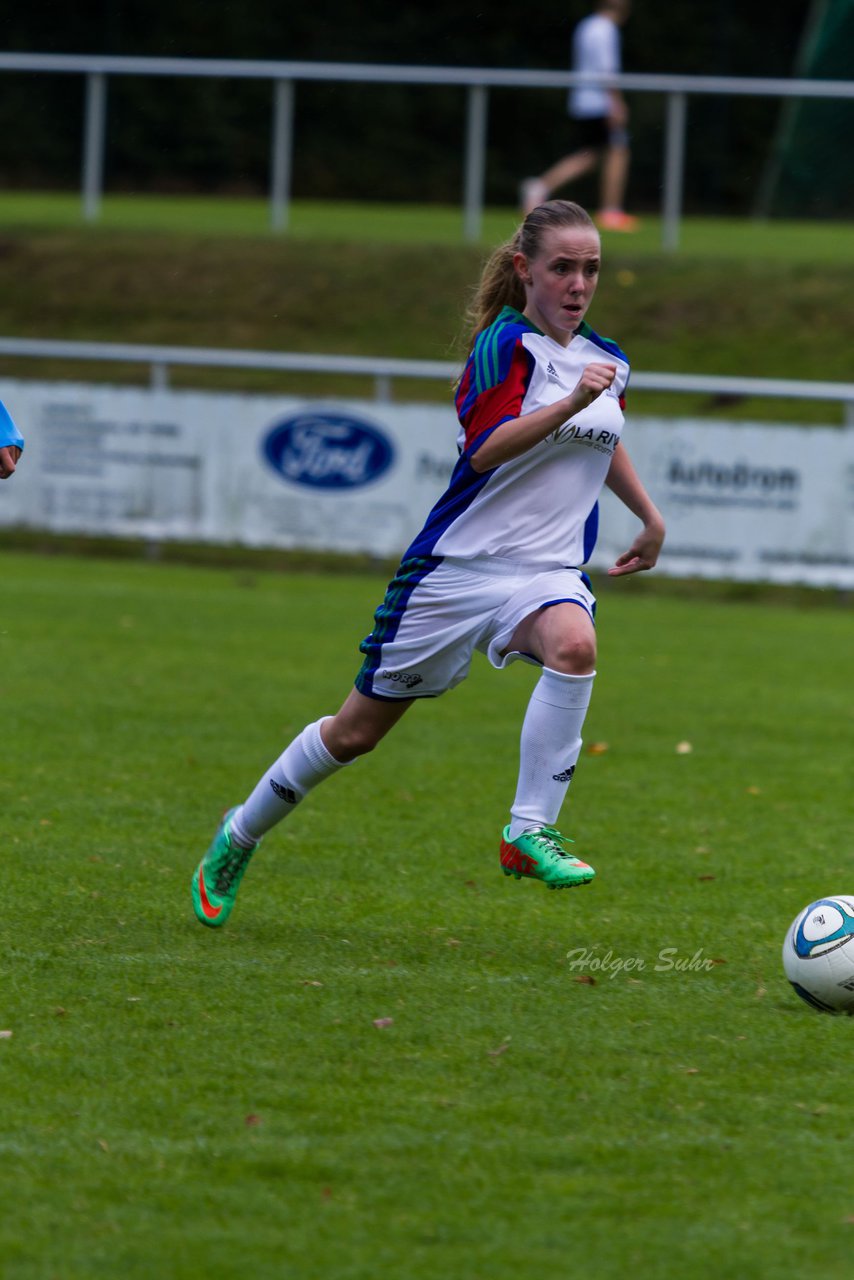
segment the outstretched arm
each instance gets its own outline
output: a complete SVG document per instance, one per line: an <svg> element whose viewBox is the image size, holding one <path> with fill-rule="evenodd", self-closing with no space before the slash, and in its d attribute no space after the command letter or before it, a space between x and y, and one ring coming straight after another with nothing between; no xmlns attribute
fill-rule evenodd
<svg viewBox="0 0 854 1280"><path fill-rule="evenodd" d="M8 446L4 447L0 447L0 479L4 479L13 474L16 468L16 464L21 454L21 449L16 446Z"/></svg>
<svg viewBox="0 0 854 1280"><path fill-rule="evenodd" d="M648 495L623 445L618 443L606 480L607 486L642 523L643 527L628 551L619 556L614 566L608 572L612 577L650 569L656 564L664 539L665 530L662 516Z"/></svg>

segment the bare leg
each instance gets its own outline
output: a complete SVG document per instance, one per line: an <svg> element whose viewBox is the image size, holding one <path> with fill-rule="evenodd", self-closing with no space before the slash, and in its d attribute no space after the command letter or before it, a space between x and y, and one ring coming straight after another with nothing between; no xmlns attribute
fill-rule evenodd
<svg viewBox="0 0 854 1280"><path fill-rule="evenodd" d="M392 702L366 697L354 688L335 715L323 721L321 727L321 738L328 752L339 762L346 763L372 750L394 726L413 703L414 699L403 699Z"/></svg>
<svg viewBox="0 0 854 1280"><path fill-rule="evenodd" d="M599 153L593 149L586 148L560 159L541 175L541 181L550 193L575 180L594 169L599 157Z"/></svg>
<svg viewBox="0 0 854 1280"><path fill-rule="evenodd" d="M630 156L629 148L624 145L616 145L608 148L603 161L601 192L601 206L603 210L623 210L623 205L628 175Z"/></svg>
<svg viewBox="0 0 854 1280"><path fill-rule="evenodd" d="M566 601L538 611L523 619L512 638L507 650L530 653L551 670L571 675L589 675L595 670L596 654L596 636L593 624L585 609Z"/></svg>

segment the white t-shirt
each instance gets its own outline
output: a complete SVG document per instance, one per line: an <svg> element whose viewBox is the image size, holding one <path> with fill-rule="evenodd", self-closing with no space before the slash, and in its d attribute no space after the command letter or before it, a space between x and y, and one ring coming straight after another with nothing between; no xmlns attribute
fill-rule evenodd
<svg viewBox="0 0 854 1280"><path fill-rule="evenodd" d="M460 456L449 485L404 556L449 556L465 559L487 556L543 567L582 566L593 552L598 524L598 499L623 429L624 394L630 374L628 359L618 347L583 324L566 347L539 331L520 313L506 306L493 324L479 335L464 370L457 393ZM605 360L618 366L613 387L527 452L485 473L475 471L470 462L481 443L502 423L553 403L573 392L586 364Z"/></svg>
<svg viewBox="0 0 854 1280"><path fill-rule="evenodd" d="M580 21L574 31L572 46L572 70L580 72L599 72L617 75L621 69L620 31L618 25L610 18L602 14L593 14ZM574 87L569 91L568 102L569 114L575 118L599 118L608 116L610 109L609 90L592 85Z"/></svg>

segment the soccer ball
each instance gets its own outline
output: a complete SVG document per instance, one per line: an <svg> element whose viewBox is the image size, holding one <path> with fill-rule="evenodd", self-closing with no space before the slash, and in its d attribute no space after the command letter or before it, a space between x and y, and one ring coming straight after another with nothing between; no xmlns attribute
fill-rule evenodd
<svg viewBox="0 0 854 1280"><path fill-rule="evenodd" d="M796 993L815 1009L826 1012L854 1014L854 896L838 895L820 899L812 903L799 913L788 930L782 952L784 971Z"/></svg>

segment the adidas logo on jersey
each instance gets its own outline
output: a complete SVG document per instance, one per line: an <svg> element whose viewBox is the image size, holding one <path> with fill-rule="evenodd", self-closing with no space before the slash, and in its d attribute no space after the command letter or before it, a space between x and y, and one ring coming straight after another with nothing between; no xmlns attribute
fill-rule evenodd
<svg viewBox="0 0 854 1280"><path fill-rule="evenodd" d="M559 382L559 378L557 372L554 367L552 362L549 360L546 371L549 381L554 381Z"/></svg>

